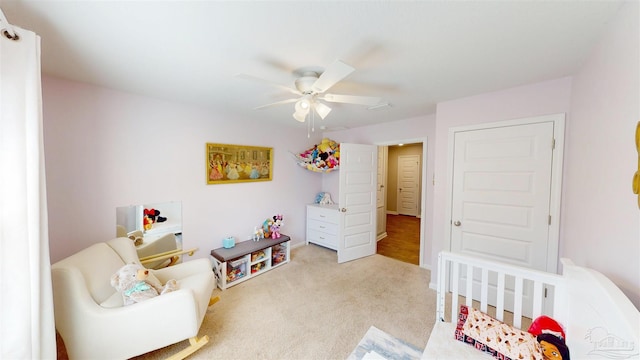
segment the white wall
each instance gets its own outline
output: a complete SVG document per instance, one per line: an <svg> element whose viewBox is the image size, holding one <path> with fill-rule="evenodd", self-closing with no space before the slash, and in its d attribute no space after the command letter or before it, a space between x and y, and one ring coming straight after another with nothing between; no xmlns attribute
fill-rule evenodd
<svg viewBox="0 0 640 360"><path fill-rule="evenodd" d="M115 237L115 210L118 206L169 201L183 201L183 243L186 248L197 247L201 249L193 257L207 257L211 249L222 246L222 238L231 235L243 240L267 218L279 212L284 215L283 233L291 236L293 241L300 243L305 240L305 203L312 202L320 188L321 176L298 167L289 151L297 153L319 142L319 136L307 138L306 126L285 128L243 119L232 119L206 110L44 76L43 81L43 115L51 258L54 262L91 244ZM205 173L205 146L209 142L274 147L273 181L216 185L207 185Z"/></svg>
<svg viewBox="0 0 640 360"><path fill-rule="evenodd" d="M567 144L561 236L564 240L561 244L560 255L572 258L577 264L591 267L600 271L613 280L640 309L640 215L636 196L632 193L631 181L633 174L637 169L638 157L634 143L634 130L640 118L639 53L639 40L638 2L628 2L624 7L580 71L574 78L571 102L571 119L567 126Z"/></svg>
<svg viewBox="0 0 640 360"><path fill-rule="evenodd" d="M409 143L414 142L422 142L428 155L422 160L427 170L422 175L423 182L426 183L426 192L422 193L423 199L421 225L424 237L423 241L424 245L422 255L424 267L431 268L431 253L432 245L431 233L433 214L433 188L431 181L433 174L435 119L435 115L426 115L426 116L345 130L324 133L324 135L338 142L384 145L392 145L401 142ZM324 174L323 188L337 198L337 173Z"/></svg>

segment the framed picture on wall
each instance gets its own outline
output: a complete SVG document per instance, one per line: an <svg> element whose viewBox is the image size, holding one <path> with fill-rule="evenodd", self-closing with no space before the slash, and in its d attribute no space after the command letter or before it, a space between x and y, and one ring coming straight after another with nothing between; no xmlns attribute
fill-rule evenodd
<svg viewBox="0 0 640 360"><path fill-rule="evenodd" d="M640 120L636 125L635 138L636 150L638 157L638 162L637 166L638 166L637 170L634 175L632 185L633 193L638 195L637 196L638 207L640 210Z"/></svg>
<svg viewBox="0 0 640 360"><path fill-rule="evenodd" d="M214 143L206 143L206 174L207 184L219 184L260 181L272 181L272 174L273 148L243 145L224 144Z"/></svg>

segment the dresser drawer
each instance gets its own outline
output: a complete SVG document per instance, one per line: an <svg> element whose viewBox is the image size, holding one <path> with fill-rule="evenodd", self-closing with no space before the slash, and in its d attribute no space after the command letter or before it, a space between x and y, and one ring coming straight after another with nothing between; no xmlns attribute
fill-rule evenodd
<svg viewBox="0 0 640 360"><path fill-rule="evenodd" d="M338 235L338 225L335 223L330 223L325 221L321 221L313 219L309 219L307 223L308 230L312 231L311 230L329 234L332 235Z"/></svg>
<svg viewBox="0 0 640 360"><path fill-rule="evenodd" d="M324 246L333 250L337 250L337 246L338 242L337 235L328 234L326 233L313 230L307 230L307 242L309 242Z"/></svg>
<svg viewBox="0 0 640 360"><path fill-rule="evenodd" d="M337 207L329 207L307 206L307 220L316 220L333 223L338 224L338 216L339 216L338 212Z"/></svg>

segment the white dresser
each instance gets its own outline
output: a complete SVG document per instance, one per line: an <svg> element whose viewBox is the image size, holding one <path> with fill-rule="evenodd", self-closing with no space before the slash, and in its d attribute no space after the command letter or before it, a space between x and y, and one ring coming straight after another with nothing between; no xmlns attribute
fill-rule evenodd
<svg viewBox="0 0 640 360"><path fill-rule="evenodd" d="M307 219L306 244L314 243L337 251L339 235L339 218L338 205L330 205L308 204L307 207Z"/></svg>

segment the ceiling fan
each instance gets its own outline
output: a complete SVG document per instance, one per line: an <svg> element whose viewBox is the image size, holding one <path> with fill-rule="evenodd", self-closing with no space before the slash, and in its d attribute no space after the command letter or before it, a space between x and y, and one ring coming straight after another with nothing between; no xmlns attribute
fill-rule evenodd
<svg viewBox="0 0 640 360"><path fill-rule="evenodd" d="M321 101L332 103L341 103L363 105L372 107L380 104L382 98L374 97L336 94L326 93L329 89L356 70L339 59L324 70L310 67L297 70L293 72L298 77L295 81L295 88L293 88L275 83L247 74L239 74L238 77L270 84L276 86L296 95L297 97L256 107L255 109L263 109L274 106L291 103L295 103L293 117L300 122L304 122L309 114L318 114L322 120L333 110L327 105Z"/></svg>

